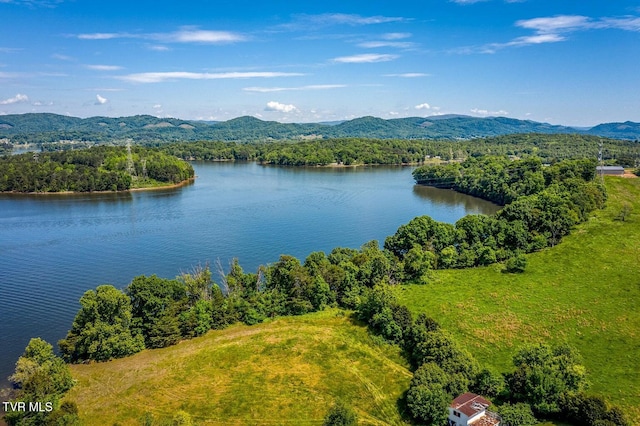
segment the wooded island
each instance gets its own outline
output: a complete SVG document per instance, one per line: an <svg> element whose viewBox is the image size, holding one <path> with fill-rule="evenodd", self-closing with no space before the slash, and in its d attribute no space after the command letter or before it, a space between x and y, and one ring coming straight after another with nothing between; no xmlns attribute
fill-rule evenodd
<svg viewBox="0 0 640 426"><path fill-rule="evenodd" d="M133 147L96 146L89 149L54 152L27 153L11 156L0 157L0 192L33 193L77 192L123 191L140 188L149 188L177 184L194 178L194 171L191 165L185 161L156 150L137 146Z"/></svg>

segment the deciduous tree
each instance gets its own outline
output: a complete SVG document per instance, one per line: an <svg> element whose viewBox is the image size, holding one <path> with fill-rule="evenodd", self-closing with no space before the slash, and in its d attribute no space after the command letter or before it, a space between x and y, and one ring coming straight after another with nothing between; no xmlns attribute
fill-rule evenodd
<svg viewBox="0 0 640 426"><path fill-rule="evenodd" d="M65 339L60 340L59 344L63 357L70 362L75 362L87 360L105 361L114 358L118 358L133 354L144 348L144 337L140 334L132 334L131 327L132 317L130 300L123 292L110 285L102 285L93 290L87 291L80 300L81 308L75 318L71 329Z"/></svg>

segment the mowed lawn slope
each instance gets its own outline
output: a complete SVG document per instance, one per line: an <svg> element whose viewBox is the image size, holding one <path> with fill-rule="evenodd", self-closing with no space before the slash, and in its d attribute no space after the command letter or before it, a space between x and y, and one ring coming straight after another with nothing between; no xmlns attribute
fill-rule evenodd
<svg viewBox="0 0 640 426"><path fill-rule="evenodd" d="M478 358L482 364L501 372L511 371L511 358L520 346L534 342L569 343L578 349L588 370L591 386L589 392L605 396L611 402L619 405L634 419L640 418L640 179L607 178L608 206L578 228L559 245L527 256L529 265L523 274L504 274L500 265L464 270L437 271L433 273L431 284L421 286L415 285L398 287L397 293L402 303L407 305L414 314L423 312L435 319ZM625 203L633 207L632 213L625 221L615 220Z"/></svg>
<svg viewBox="0 0 640 426"><path fill-rule="evenodd" d="M130 357L103 363L72 366L72 374L78 383L66 397L78 404L80 414L86 425L141 424L148 414L158 421L170 420L177 410L186 411L197 424L251 425L288 424L320 424L331 405L338 398L355 408L361 424L402 424L397 404L412 377L397 348L372 341L365 327L355 324L339 310L330 310L298 317L281 318L254 326L236 325L224 330L211 331L204 336L162 349L145 351Z"/></svg>

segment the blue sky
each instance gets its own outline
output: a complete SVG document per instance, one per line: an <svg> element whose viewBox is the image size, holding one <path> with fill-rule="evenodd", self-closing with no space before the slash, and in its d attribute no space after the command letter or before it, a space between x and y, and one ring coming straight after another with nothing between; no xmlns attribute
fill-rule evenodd
<svg viewBox="0 0 640 426"><path fill-rule="evenodd" d="M508 117L584 127L610 121L640 121L640 1L454 0L425 0L420 2L362 1L190 1L0 0L0 114L51 112L82 117L146 114L187 119L224 120L244 115L284 122L309 122L342 120L368 115L387 118L449 114Z"/></svg>

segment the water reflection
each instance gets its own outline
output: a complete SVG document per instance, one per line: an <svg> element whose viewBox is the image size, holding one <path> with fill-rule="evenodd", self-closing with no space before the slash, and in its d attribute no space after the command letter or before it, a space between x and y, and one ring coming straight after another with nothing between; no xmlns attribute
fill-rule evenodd
<svg viewBox="0 0 640 426"><path fill-rule="evenodd" d="M337 173L350 174L371 172L372 170L379 171L396 171L413 169L413 166L389 165L369 165L347 166L284 166L268 164L260 164L261 167L297 174L308 174Z"/></svg>
<svg viewBox="0 0 640 426"><path fill-rule="evenodd" d="M99 202L111 203L116 202L130 201L132 198L132 192L106 192L102 193L46 193L42 194L4 193L0 193L0 200L4 200L14 202L26 201L45 202L66 202L79 203L88 202L92 203Z"/></svg>
<svg viewBox="0 0 640 426"><path fill-rule="evenodd" d="M413 193L418 197L440 206L454 207L461 206L470 214L471 212L487 214L494 214L502 207L480 198L473 197L448 189L437 188L430 186L416 184L413 188Z"/></svg>
<svg viewBox="0 0 640 426"><path fill-rule="evenodd" d="M0 201L4 200L18 203L21 201L30 201L40 203L63 203L82 204L86 203L95 204L114 204L130 202L136 197L145 197L164 198L173 197L181 195L181 190L187 187L194 185L194 180L192 180L176 186L165 188L151 188L128 191L116 192L71 193L44 193L40 194L26 193L0 193Z"/></svg>

